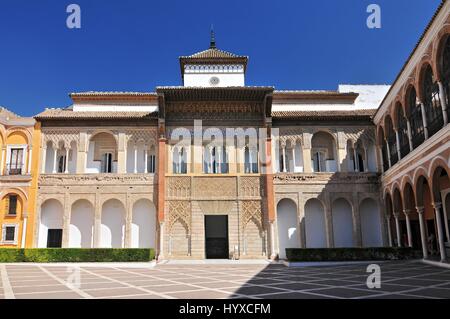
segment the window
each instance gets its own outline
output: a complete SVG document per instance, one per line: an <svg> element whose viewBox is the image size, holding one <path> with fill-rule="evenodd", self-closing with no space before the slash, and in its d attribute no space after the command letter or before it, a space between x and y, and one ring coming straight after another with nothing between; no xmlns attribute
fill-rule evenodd
<svg viewBox="0 0 450 319"><path fill-rule="evenodd" d="M325 172L326 170L326 162L325 158L326 158L325 152L321 151L316 151L318 152L314 152L313 157L313 166L314 172Z"/></svg>
<svg viewBox="0 0 450 319"><path fill-rule="evenodd" d="M148 157L148 161L147 166L148 164L147 171L150 173L155 173L156 171L156 156L152 154Z"/></svg>
<svg viewBox="0 0 450 319"><path fill-rule="evenodd" d="M17 214L17 203L18 199L17 195L9 195L8 198L8 211L7 209L8 215L13 215L13 216Z"/></svg>
<svg viewBox="0 0 450 319"><path fill-rule="evenodd" d="M58 173L64 173L66 169L66 157L67 156L63 155L59 157L58 166Z"/></svg>
<svg viewBox="0 0 450 319"><path fill-rule="evenodd" d="M102 155L101 166L101 173L112 173L112 153L105 153Z"/></svg>
<svg viewBox="0 0 450 319"><path fill-rule="evenodd" d="M2 243L5 244L17 244L17 237L18 225L16 224L4 224L2 227Z"/></svg>
<svg viewBox="0 0 450 319"><path fill-rule="evenodd" d="M427 121L428 126L429 136L430 137L442 128L444 123L443 118L442 110L440 100L438 84L433 79L433 73L431 67L432 66L428 66L425 72L424 80L423 84L424 96L424 104Z"/></svg>
<svg viewBox="0 0 450 319"><path fill-rule="evenodd" d="M424 140L424 128L423 123L421 106L417 102L417 96L414 87L411 87L408 98L408 106L411 115L410 120L412 136L413 148L418 147Z"/></svg>
<svg viewBox="0 0 450 319"><path fill-rule="evenodd" d="M20 175L22 174L23 164L23 158L24 152L23 148L12 148L11 150L8 167L8 175Z"/></svg>

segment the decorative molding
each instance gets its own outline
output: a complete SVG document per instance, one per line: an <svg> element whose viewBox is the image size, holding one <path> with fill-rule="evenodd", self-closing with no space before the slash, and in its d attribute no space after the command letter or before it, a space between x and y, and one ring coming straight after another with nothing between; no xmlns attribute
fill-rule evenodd
<svg viewBox="0 0 450 319"><path fill-rule="evenodd" d="M72 185L98 185L113 184L121 185L125 184L129 185L138 184L146 184L150 185L154 183L154 174L79 174L75 175L65 174L44 174L39 176L39 180L38 182L40 186Z"/></svg>

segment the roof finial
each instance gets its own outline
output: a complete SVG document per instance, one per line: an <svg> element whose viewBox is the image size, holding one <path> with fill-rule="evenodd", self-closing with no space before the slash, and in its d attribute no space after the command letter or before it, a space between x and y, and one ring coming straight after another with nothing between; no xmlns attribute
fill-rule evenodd
<svg viewBox="0 0 450 319"><path fill-rule="evenodd" d="M210 32L211 36L210 43L210 49L215 49L216 47L215 36L213 24L211 24L211 28Z"/></svg>

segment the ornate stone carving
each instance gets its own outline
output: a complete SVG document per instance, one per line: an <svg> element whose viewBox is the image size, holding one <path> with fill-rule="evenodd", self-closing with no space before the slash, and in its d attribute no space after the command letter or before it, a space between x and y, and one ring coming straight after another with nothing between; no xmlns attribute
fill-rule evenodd
<svg viewBox="0 0 450 319"><path fill-rule="evenodd" d="M248 224L250 220L253 220L260 230L264 229L263 228L263 218L262 213L261 202L259 201L242 201L241 214L242 227L244 230L247 224Z"/></svg>
<svg viewBox="0 0 450 319"><path fill-rule="evenodd" d="M168 198L189 198L191 194L190 193L190 188L191 178L186 176L184 177L168 177L167 180L167 194Z"/></svg>
<svg viewBox="0 0 450 319"><path fill-rule="evenodd" d="M204 214L220 214L224 215L228 214L231 210L234 202L232 201L198 201L198 204L200 208Z"/></svg>
<svg viewBox="0 0 450 319"><path fill-rule="evenodd" d="M339 173L322 173L316 174L300 173L278 174L274 175L274 183L278 184L289 183L314 182L326 182L349 183L361 182L366 183L376 183L379 181L379 177L377 173L347 173L341 172Z"/></svg>
<svg viewBox="0 0 450 319"><path fill-rule="evenodd" d="M242 197L258 197L262 196L261 181L259 177L241 177L240 180L240 194L238 194Z"/></svg>
<svg viewBox="0 0 450 319"><path fill-rule="evenodd" d="M186 229L187 233L190 234L191 232L191 210L189 201L169 201L168 204L168 229L170 234L173 226L177 221L180 221Z"/></svg>
<svg viewBox="0 0 450 319"><path fill-rule="evenodd" d="M82 174L78 175L60 174L45 174L39 176L39 185L42 186L67 185L93 185L116 184L120 185L127 184L147 184L152 185L154 179L153 175L147 174Z"/></svg>
<svg viewBox="0 0 450 319"><path fill-rule="evenodd" d="M236 197L236 178L232 177L195 177L194 180L193 193L196 198L232 198Z"/></svg>
<svg viewBox="0 0 450 319"><path fill-rule="evenodd" d="M60 128L53 128L49 129L42 129L42 143L44 147L48 142L52 142L53 147L59 147L62 142L64 147L70 148L72 143L75 142L78 148L80 129Z"/></svg>

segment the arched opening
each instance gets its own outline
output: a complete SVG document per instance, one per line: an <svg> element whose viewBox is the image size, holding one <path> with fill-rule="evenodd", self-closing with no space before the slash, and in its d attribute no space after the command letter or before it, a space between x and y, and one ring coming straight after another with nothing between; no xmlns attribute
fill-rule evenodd
<svg viewBox="0 0 450 319"><path fill-rule="evenodd" d="M382 236L381 231L381 224L379 208L377 202L371 198L367 198L362 201L359 207L361 224L362 244L363 247L379 247L383 246Z"/></svg>
<svg viewBox="0 0 450 319"><path fill-rule="evenodd" d="M335 247L354 247L353 236L353 227L352 208L348 201L342 198L334 201L332 205L333 234Z"/></svg>
<svg viewBox="0 0 450 319"><path fill-rule="evenodd" d="M43 173L48 174L56 173L56 169L53 173L54 167L54 161L56 149L56 145L55 147L52 142L48 141L46 145L45 158L45 169Z"/></svg>
<svg viewBox="0 0 450 319"><path fill-rule="evenodd" d="M438 255L439 248L438 245L438 230L435 218L434 208L432 204L432 198L431 189L428 182L427 178L424 176L420 176L416 182L416 197L417 205L424 208L424 221L425 221L427 249L430 256L434 256Z"/></svg>
<svg viewBox="0 0 450 319"><path fill-rule="evenodd" d="M244 171L247 175L248 174L258 173L258 152L257 148L253 147L246 146L244 149Z"/></svg>
<svg viewBox="0 0 450 319"><path fill-rule="evenodd" d="M315 172L337 172L336 149L336 145L333 136L326 132L321 131L314 134L311 141L312 148L311 151L311 158L313 170Z"/></svg>
<svg viewBox="0 0 450 319"><path fill-rule="evenodd" d="M439 58L439 63L441 74L441 76L445 92L447 104L447 113L449 113L450 99L450 34L446 34L444 38L441 56Z"/></svg>
<svg viewBox="0 0 450 319"><path fill-rule="evenodd" d="M397 187L394 191L393 196L393 211L396 216L397 216L399 224L399 229L396 228L396 232L397 230L399 234L395 239L397 245L403 247L408 247L408 241L407 232L406 219L404 213L404 209L401 195L400 191Z"/></svg>
<svg viewBox="0 0 450 319"><path fill-rule="evenodd" d="M131 248L156 248L155 240L156 242L156 209L153 203L149 200L145 199L138 200L133 206L131 232Z"/></svg>
<svg viewBox="0 0 450 319"><path fill-rule="evenodd" d="M92 204L87 200L79 200L72 204L71 212L69 234L69 248L90 248L94 247L93 239L94 221L94 208Z"/></svg>
<svg viewBox="0 0 450 319"><path fill-rule="evenodd" d="M398 155L397 148L396 135L393 127L393 123L391 118L388 114L385 119L385 129L386 139L388 144L390 160L392 166L396 164L398 161Z"/></svg>
<svg viewBox="0 0 450 319"><path fill-rule="evenodd" d="M3 210L4 214L8 217L14 217L19 216L23 213L24 207L24 201L20 195L16 192L13 189L12 191L6 194L0 201L0 206Z"/></svg>
<svg viewBox="0 0 450 319"><path fill-rule="evenodd" d="M262 256L265 250L264 247L264 238L259 223L253 218L248 221L245 227L244 234L244 246L245 250L244 251L245 255L249 256L249 257L253 256L255 257Z"/></svg>
<svg viewBox="0 0 450 319"><path fill-rule="evenodd" d="M381 148L381 154L382 158L383 170L385 173L389 168L389 162L387 150L387 144L383 128L379 127L378 136L379 144Z"/></svg>
<svg viewBox="0 0 450 319"><path fill-rule="evenodd" d="M427 121L429 138L442 128L444 123L443 118L443 114L441 104L439 88L438 84L435 80L431 66L427 65L423 71L422 92L423 90L423 102Z"/></svg>
<svg viewBox="0 0 450 319"><path fill-rule="evenodd" d="M437 166L434 171L432 177L432 184L433 197L435 204L435 217L440 219L441 226L439 230L442 237L444 242L450 243L450 235L447 212L448 212L446 205L447 203L445 198L449 196L445 196L450 190L450 180L446 169L440 166ZM436 220L436 227L440 227L438 221Z"/></svg>
<svg viewBox="0 0 450 319"><path fill-rule="evenodd" d="M300 248L299 227L297 215L297 206L292 200L288 199L283 199L278 203L277 208L277 225L278 233L279 255L279 259L286 259L286 248Z"/></svg>
<svg viewBox="0 0 450 319"><path fill-rule="evenodd" d="M90 139L87 158L87 164L86 173L117 173L117 160L118 152L116 140L112 134L104 132L95 135Z"/></svg>
<svg viewBox="0 0 450 319"><path fill-rule="evenodd" d="M409 115L409 119L411 127L412 140L414 149L421 145L425 139L424 130L423 120L421 107L417 100L417 94L414 86L410 86L407 92L407 97L406 102L407 112Z"/></svg>
<svg viewBox="0 0 450 319"><path fill-rule="evenodd" d="M169 255L179 256L183 257L188 255L189 251L189 240L188 227L179 219L175 221L171 228L170 236L169 241Z"/></svg>
<svg viewBox="0 0 450 319"><path fill-rule="evenodd" d="M396 116L398 125L398 131L400 143L400 150L401 156L402 158L406 156L410 151L409 143L408 132L407 120L404 114L402 106L400 103L397 103L395 107Z"/></svg>
<svg viewBox="0 0 450 319"><path fill-rule="evenodd" d="M173 159L173 173L176 174L186 174L187 172L187 166L188 154L186 148L187 147L174 146L173 149L173 155L172 153Z"/></svg>
<svg viewBox="0 0 450 319"><path fill-rule="evenodd" d="M49 199L42 204L41 208L41 212L39 229L38 248L62 248L63 224L63 207L61 203L55 199Z"/></svg>
<svg viewBox="0 0 450 319"><path fill-rule="evenodd" d="M410 222L411 238L412 247L417 249L422 247L421 241L419 217L417 213L417 210L415 206L415 201L413 189L410 183L406 183L403 190L403 200L405 207L405 213L408 214Z"/></svg>
<svg viewBox="0 0 450 319"><path fill-rule="evenodd" d="M123 205L119 200L115 199L107 200L103 205L102 209L101 224L101 233L100 246L103 248L124 248L125 222L125 209Z"/></svg>
<svg viewBox="0 0 450 319"><path fill-rule="evenodd" d="M306 202L305 207L305 222L306 244L306 248L326 248L327 246L326 236L325 215L323 206L321 202L317 199L311 199Z"/></svg>

